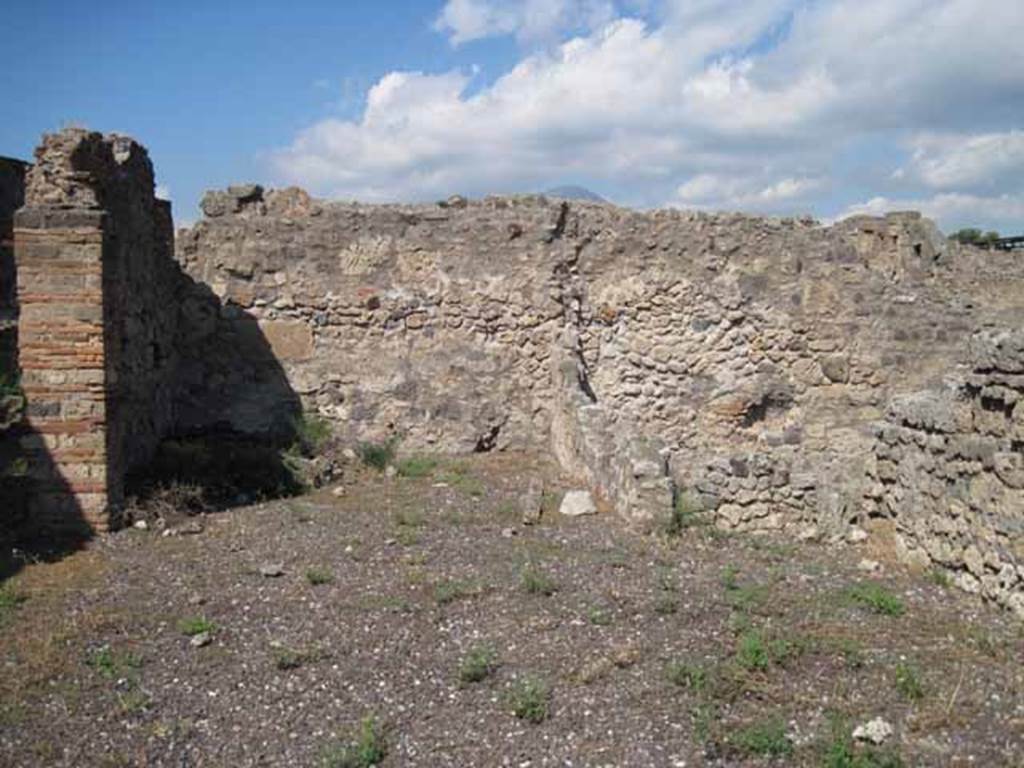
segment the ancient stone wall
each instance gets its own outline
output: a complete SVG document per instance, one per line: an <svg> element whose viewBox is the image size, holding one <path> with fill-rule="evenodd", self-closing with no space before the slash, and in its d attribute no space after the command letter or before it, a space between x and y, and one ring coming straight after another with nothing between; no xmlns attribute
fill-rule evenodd
<svg viewBox="0 0 1024 768"><path fill-rule="evenodd" d="M42 489L37 517L74 506L98 530L114 523L127 471L146 462L161 437L224 432L287 441L299 410L320 414L349 442L399 439L400 451L458 453L519 448L548 450L607 507L647 524L670 515L674 498L699 507L722 529L790 529L806 537L835 536L871 518L892 517L904 552L959 569L962 585L1019 608L1022 521L1019 417L1020 338L977 331L1019 326L1024 313L1024 266L1015 255L960 248L915 213L854 218L826 227L811 221L672 211L645 212L533 196L411 205L373 206L317 201L296 188L269 192L251 184L206 195L203 220L172 238L169 206L154 199L152 169L143 149L129 139L71 130L45 138L27 180L26 203L14 219L21 321L19 348L32 432L23 438Z"/></svg>
<svg viewBox="0 0 1024 768"><path fill-rule="evenodd" d="M16 213L14 233L19 307L19 359L31 433L22 438L36 488L29 512L32 526L53 528L82 523L94 530L107 530L123 497L123 476L133 463L145 462L170 424L170 371L177 309L173 302L179 273L171 257L173 239L169 205L154 198L152 168L145 150L130 139L74 129L44 137L26 181L25 206Z"/></svg>
<svg viewBox="0 0 1024 768"><path fill-rule="evenodd" d="M947 570L958 587L1008 606L1024 618L1024 333L1017 328L1008 331L986 330L973 337L969 355L970 371L949 380L946 387L895 398L886 412L887 420L877 425L873 460L868 467L867 509L870 515L893 520L899 550L906 559L922 565L935 564Z"/></svg>
<svg viewBox="0 0 1024 768"><path fill-rule="evenodd" d="M306 407L329 417L353 441L401 435L404 450L466 451L519 446L552 446L561 460L623 513L643 520L657 515L672 485L699 499L722 527L752 529L791 526L809 534L837 531L862 517L865 467L872 455L872 428L893 396L935 385L959 363L973 330L987 323L1007 323L1024 311L1023 270L1011 257L958 248L915 213L849 220L828 228L804 221L670 211L643 213L606 206L529 197L450 201L432 206L368 206L315 201L296 189L265 193L255 186L212 193L204 201L205 220L178 235L178 260L228 303L256 317Z"/></svg>

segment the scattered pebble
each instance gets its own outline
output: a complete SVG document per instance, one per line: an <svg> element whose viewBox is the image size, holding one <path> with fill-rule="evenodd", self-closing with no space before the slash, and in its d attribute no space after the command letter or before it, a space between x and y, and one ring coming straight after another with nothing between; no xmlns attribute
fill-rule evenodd
<svg viewBox="0 0 1024 768"><path fill-rule="evenodd" d="M265 564L260 567L259 571L262 576L269 578L273 578L280 577L284 572L283 565L278 563L272 563L270 564Z"/></svg>
<svg viewBox="0 0 1024 768"><path fill-rule="evenodd" d="M881 567L878 561L870 559L862 559L858 564L858 569L863 572L872 573L880 570Z"/></svg>
<svg viewBox="0 0 1024 768"><path fill-rule="evenodd" d="M146 531L150 528L146 520L138 520L134 522L133 527L138 530L142 531Z"/></svg>

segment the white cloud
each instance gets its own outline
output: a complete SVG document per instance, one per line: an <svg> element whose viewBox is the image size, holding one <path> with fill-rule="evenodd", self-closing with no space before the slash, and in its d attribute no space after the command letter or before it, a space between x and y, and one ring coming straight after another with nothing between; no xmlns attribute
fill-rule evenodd
<svg viewBox="0 0 1024 768"><path fill-rule="evenodd" d="M1007 175L1024 176L1024 130L1012 130L1007 132L972 135L940 135L928 134L917 137L914 141L912 169L928 186L939 189L982 186L998 180Z"/></svg>
<svg viewBox="0 0 1024 768"><path fill-rule="evenodd" d="M986 229L1000 229L1001 222L1024 222L1024 194L1002 194L988 197L961 193L941 193L930 197L901 199L895 199L879 196L862 203L850 206L837 218L861 214L872 215L881 215L889 211L904 210L916 210L942 223L947 232L970 226ZM1007 234L1018 234L1016 230Z"/></svg>
<svg viewBox="0 0 1024 768"><path fill-rule="evenodd" d="M168 186L161 184L157 184L155 187L154 194L157 199L166 200L171 200L171 191Z"/></svg>
<svg viewBox="0 0 1024 768"><path fill-rule="evenodd" d="M686 208L746 210L769 212L788 205L795 200L805 199L808 194L823 185L820 179L787 177L768 182L747 176L731 177L712 174L699 174L678 187L674 204Z"/></svg>
<svg viewBox="0 0 1024 768"><path fill-rule="evenodd" d="M564 183L593 183L621 202L634 205L679 204L832 214L849 205L848 182L875 195L933 203L932 211L955 211L950 201L940 206L934 192L996 200L1019 195L1024 91L1024 49L1017 42L1024 25L1024 3L980 0L662 0L656 22L624 17L607 20L612 2L450 0L437 23L455 44L494 35L514 35L525 41L556 34L563 42L524 53L516 65L484 88L470 89L471 71L389 73L369 90L365 112L356 120L328 118L307 127L272 160L279 178L331 196L373 199L436 199L455 192L470 194L537 189ZM910 155L878 169L866 158L903 153ZM997 205L999 212L1013 214L1013 205Z"/></svg>
<svg viewBox="0 0 1024 768"><path fill-rule="evenodd" d="M435 29L448 35L452 44L457 46L467 42L489 37L513 35L525 42L548 41L563 31L580 32L596 29L611 21L615 15L614 3L608 0L448 0L435 22Z"/></svg>

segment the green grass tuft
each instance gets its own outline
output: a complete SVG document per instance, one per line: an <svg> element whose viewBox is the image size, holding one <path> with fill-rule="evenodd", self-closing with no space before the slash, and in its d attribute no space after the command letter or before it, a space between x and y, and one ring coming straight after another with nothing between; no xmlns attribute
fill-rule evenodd
<svg viewBox="0 0 1024 768"><path fill-rule="evenodd" d="M540 570L536 566L528 565L523 568L520 573L520 583L524 591L528 594L534 595L551 596L557 591L557 584L551 576Z"/></svg>
<svg viewBox="0 0 1024 768"><path fill-rule="evenodd" d="M361 443L357 449L357 453L364 464L379 471L383 471L394 461L398 439L393 437L382 443L367 442Z"/></svg>
<svg viewBox="0 0 1024 768"><path fill-rule="evenodd" d="M787 757L793 753L793 746L786 734L786 727L784 721L778 718L759 722L739 729L730 737L729 742L741 751L747 754L770 757Z"/></svg>
<svg viewBox="0 0 1024 768"><path fill-rule="evenodd" d="M312 567L306 570L305 575L307 581L310 585L315 586L330 584L334 581L334 575L329 569L317 567Z"/></svg>
<svg viewBox="0 0 1024 768"><path fill-rule="evenodd" d="M677 494L669 517L665 524L665 534L671 537L679 537L685 530L707 524L704 507L700 500L690 492L682 491Z"/></svg>
<svg viewBox="0 0 1024 768"><path fill-rule="evenodd" d="M423 456L412 456L401 460L395 465L399 475L409 478L420 478L432 475L439 465L438 458Z"/></svg>
<svg viewBox="0 0 1024 768"><path fill-rule="evenodd" d="M668 681L677 686L685 688L694 693L701 693L707 688L710 681L710 676L707 669L700 665L678 661L672 661L667 665L665 673Z"/></svg>
<svg viewBox="0 0 1024 768"><path fill-rule="evenodd" d="M361 723L358 735L352 742L330 746L321 753L320 762L321 768L371 768L380 764L387 756L387 745L384 731L374 718L368 716Z"/></svg>
<svg viewBox="0 0 1024 768"><path fill-rule="evenodd" d="M438 605L447 605L461 599L473 596L478 593L479 589L478 585L472 582L455 580L446 580L436 585L434 589L434 596L435 600Z"/></svg>
<svg viewBox="0 0 1024 768"><path fill-rule="evenodd" d="M915 667L909 664L903 663L898 663L895 669L894 676L894 685L899 693L905 698L910 701L919 701L925 697L925 691L919 673Z"/></svg>
<svg viewBox="0 0 1024 768"><path fill-rule="evenodd" d="M547 719L549 715L550 693L549 686L541 679L534 677L527 677L516 682L510 691L508 696L509 706L516 717L529 723L538 724Z"/></svg>
<svg viewBox="0 0 1024 768"><path fill-rule="evenodd" d="M458 675L461 683L466 684L481 682L495 672L498 666L498 656L496 650L491 645L476 645L471 647L461 661L459 666Z"/></svg>
<svg viewBox="0 0 1024 768"><path fill-rule="evenodd" d="M179 631L183 634L190 637L204 633L211 633L216 630L216 625L211 621L204 617L189 617L181 620L178 625Z"/></svg>
<svg viewBox="0 0 1024 768"><path fill-rule="evenodd" d="M903 615L906 609L902 600L879 584L872 582L865 582L851 587L848 591L849 598L855 603L867 608L876 614L897 617Z"/></svg>
<svg viewBox="0 0 1024 768"><path fill-rule="evenodd" d="M764 671L768 669L771 658L769 648L761 632L751 629L742 632L738 640L735 658L740 667L748 671Z"/></svg>

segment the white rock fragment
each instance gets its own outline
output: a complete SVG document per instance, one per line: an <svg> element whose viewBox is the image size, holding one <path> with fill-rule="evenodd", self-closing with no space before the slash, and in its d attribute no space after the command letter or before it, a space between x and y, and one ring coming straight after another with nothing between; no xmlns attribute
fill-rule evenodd
<svg viewBox="0 0 1024 768"><path fill-rule="evenodd" d="M893 726L881 717L878 717L866 723L858 726L853 733L854 740L865 741L878 745L884 743L893 733Z"/></svg>
<svg viewBox="0 0 1024 768"><path fill-rule="evenodd" d="M583 490L573 490L566 492L563 498L559 510L562 515L574 517L588 515L592 515L597 513L597 508L589 491Z"/></svg>
<svg viewBox="0 0 1024 768"><path fill-rule="evenodd" d="M201 632L191 637L190 641L190 645L195 648L200 648L210 644L212 641L212 635L208 632Z"/></svg>

